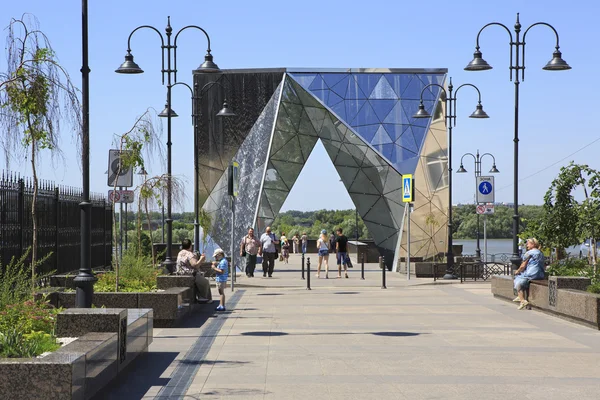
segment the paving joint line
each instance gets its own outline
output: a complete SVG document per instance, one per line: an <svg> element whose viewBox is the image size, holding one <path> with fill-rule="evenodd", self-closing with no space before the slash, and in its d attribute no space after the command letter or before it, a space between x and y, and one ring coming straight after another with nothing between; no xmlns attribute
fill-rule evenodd
<svg viewBox="0 0 600 400"><path fill-rule="evenodd" d="M218 334L228 318L233 317L231 313L226 314L220 314L221 318L212 319L203 331L202 334L190 348L172 373L169 383L160 390L156 397L168 399L183 399L204 359L208 353ZM237 290L230 298L229 303L225 305L232 311L233 311L244 294L246 290Z"/></svg>

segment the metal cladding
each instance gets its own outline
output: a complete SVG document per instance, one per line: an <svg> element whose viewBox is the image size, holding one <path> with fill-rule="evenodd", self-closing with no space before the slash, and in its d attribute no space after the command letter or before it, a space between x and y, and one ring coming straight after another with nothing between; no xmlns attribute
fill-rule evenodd
<svg viewBox="0 0 600 400"><path fill-rule="evenodd" d="M196 74L195 81L200 87L210 81L220 81L224 86L212 92L210 100L198 104L198 154L199 202L212 217L212 239L223 248L230 249L231 204L227 194L227 166L232 158L240 163L240 194L235 203L236 218L235 237L240 239L251 225L260 232L274 220L286 199L317 141L321 141L376 244L389 265L406 253L401 245L404 223L404 205L401 198L402 174L414 174L416 196L412 220L411 243L412 257L430 257L445 251L448 192L447 147L444 107L439 87L432 86L423 92L424 109L434 117L426 119L416 119L412 117L419 108L421 91L429 83L445 84L446 69L422 69L404 70L382 69L316 70L264 69L260 70L225 70L222 75ZM212 117L221 107L225 97L238 116L225 120Z"/></svg>

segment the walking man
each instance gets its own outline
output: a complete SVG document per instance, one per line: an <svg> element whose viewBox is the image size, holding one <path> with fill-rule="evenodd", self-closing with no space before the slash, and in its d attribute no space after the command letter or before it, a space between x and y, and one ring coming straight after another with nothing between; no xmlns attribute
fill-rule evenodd
<svg viewBox="0 0 600 400"><path fill-rule="evenodd" d="M347 245L348 241L347 237L343 233L342 227L337 229L336 247L338 272L338 278L341 278L341 267L343 263L343 267L344 265L345 278L348 278L347 267Z"/></svg>
<svg viewBox="0 0 600 400"><path fill-rule="evenodd" d="M258 254L263 257L262 267L263 269L263 277L266 277L268 272L268 277L272 277L273 272L274 268L274 264L277 253L275 245L279 243L274 233L271 232L271 228L272 227L268 226L264 234L260 237L261 246Z"/></svg>
<svg viewBox="0 0 600 400"><path fill-rule="evenodd" d="M292 239L293 243L293 252L294 254L298 253L298 248L299 240L297 232L293 237Z"/></svg>
<svg viewBox="0 0 600 400"><path fill-rule="evenodd" d="M307 244L308 238L306 232L303 232L301 238L302 254L305 254L307 249Z"/></svg>
<svg viewBox="0 0 600 400"><path fill-rule="evenodd" d="M246 256L246 265L245 272L247 277L254 277L254 272L256 265L257 255L261 246L261 242L254 235L254 231L253 227L248 229L248 234L244 236L240 244L240 257Z"/></svg>

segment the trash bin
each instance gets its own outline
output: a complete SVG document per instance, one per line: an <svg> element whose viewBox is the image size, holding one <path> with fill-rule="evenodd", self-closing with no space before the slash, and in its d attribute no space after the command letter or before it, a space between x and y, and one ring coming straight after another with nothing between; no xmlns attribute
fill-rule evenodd
<svg viewBox="0 0 600 400"><path fill-rule="evenodd" d="M491 257L491 262L495 262L495 254L492 254Z"/></svg>

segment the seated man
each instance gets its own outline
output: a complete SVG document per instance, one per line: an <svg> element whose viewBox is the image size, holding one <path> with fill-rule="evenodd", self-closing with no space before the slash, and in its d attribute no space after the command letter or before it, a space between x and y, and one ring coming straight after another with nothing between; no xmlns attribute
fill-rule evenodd
<svg viewBox="0 0 600 400"><path fill-rule="evenodd" d="M209 281L205 278L203 274L197 271L200 266L205 260L205 254L194 253L190 251L192 244L189 239L184 239L182 242L182 249L178 254L176 265L176 275L195 275L196 296L196 300L204 300L208 302L212 302L212 295Z"/></svg>
<svg viewBox="0 0 600 400"><path fill-rule="evenodd" d="M542 253L539 249L539 242L534 237L526 240L527 251L523 257L523 261L519 269L515 271L514 287L517 291L518 295L513 301L521 303L517 309L521 310L527 307L529 303L527 299L525 299L525 290L529 288L529 284L531 280L544 279L545 275L544 266L544 257Z"/></svg>

